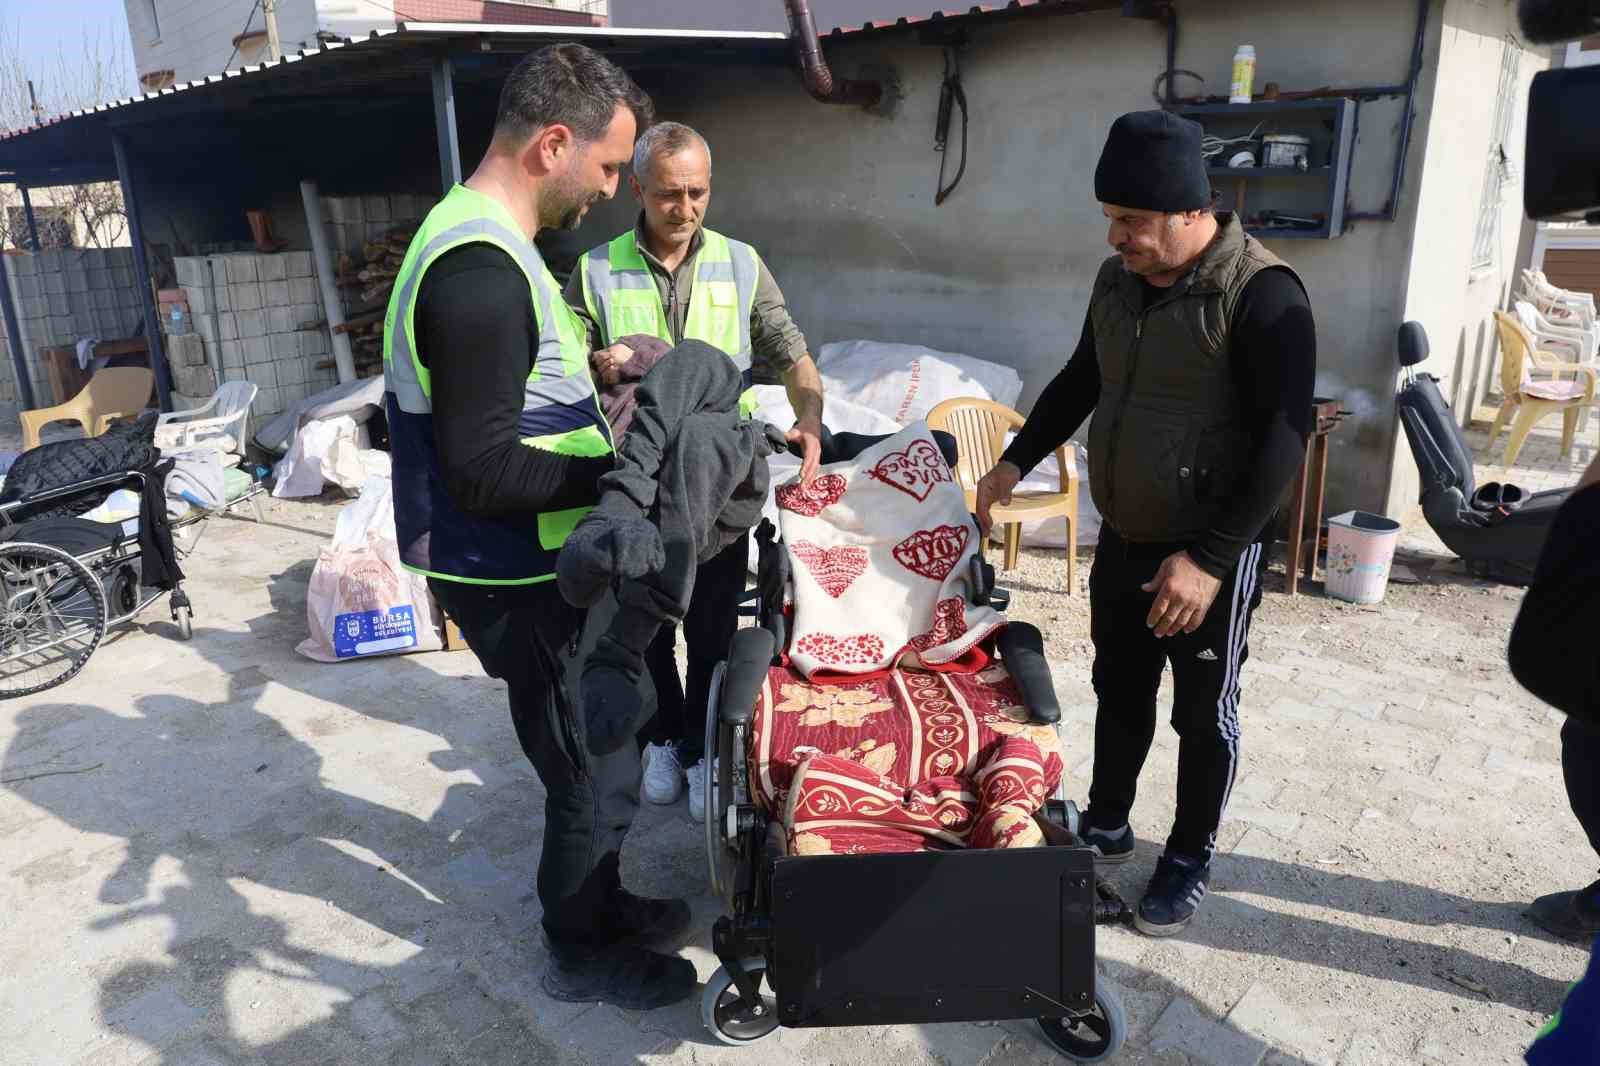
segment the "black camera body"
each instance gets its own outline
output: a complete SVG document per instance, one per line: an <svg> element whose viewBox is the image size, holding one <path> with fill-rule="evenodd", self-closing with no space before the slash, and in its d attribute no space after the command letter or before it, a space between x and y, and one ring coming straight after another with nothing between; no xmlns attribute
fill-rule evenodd
<svg viewBox="0 0 1600 1066"><path fill-rule="evenodd" d="M1574 220L1600 224L1600 65L1544 71L1534 77L1530 91L1526 149L1525 211L1534 220ZM1520 0L1517 11L1524 35L1536 43L1559 43L1600 33L1600 0Z"/></svg>

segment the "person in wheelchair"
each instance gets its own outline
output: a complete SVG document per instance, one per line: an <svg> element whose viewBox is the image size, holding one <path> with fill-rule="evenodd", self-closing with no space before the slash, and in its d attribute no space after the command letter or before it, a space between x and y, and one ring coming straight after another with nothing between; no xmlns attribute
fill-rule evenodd
<svg viewBox="0 0 1600 1066"><path fill-rule="evenodd" d="M783 1025L803 1027L1034 1017L1050 1043L1073 1059L1099 1062L1120 1046L1126 1027L1113 991L1094 980L1094 923L1126 918L1120 898L1093 876L1093 853L1074 838L1075 809L1053 798L1064 774L1057 704L1039 630L1003 616L1007 598L979 553L977 531L953 472L955 439L918 424L888 438L823 433L823 467L809 484L796 479L775 489L782 535L766 520L758 530L758 626L739 630L713 679L705 745L716 757L704 823L712 881L729 911L713 929L713 948L723 965L702 994L702 1018L713 1035L727 1044L752 1043ZM999 924L966 922L972 900L1005 897Z"/></svg>
<svg viewBox="0 0 1600 1066"><path fill-rule="evenodd" d="M1191 921L1208 890L1211 858L1240 761L1239 684L1273 516L1305 454L1315 373L1315 324L1304 287L1293 269L1245 232L1238 216L1215 212L1198 124L1164 111L1125 114L1113 124L1095 175L1095 194L1108 221L1108 242L1117 252L1099 270L1077 351L1039 398L1018 437L977 488L978 520L987 535L992 505L1007 502L1020 479L1093 413L1088 436L1092 495L1104 519L1090 582L1093 682L1099 703L1086 838L1109 864L1128 860L1136 843L1129 819L1140 773L1154 737L1158 685L1169 661L1176 687L1171 721L1180 738L1177 808L1173 828L1137 914L1137 928L1151 936L1175 935Z"/></svg>

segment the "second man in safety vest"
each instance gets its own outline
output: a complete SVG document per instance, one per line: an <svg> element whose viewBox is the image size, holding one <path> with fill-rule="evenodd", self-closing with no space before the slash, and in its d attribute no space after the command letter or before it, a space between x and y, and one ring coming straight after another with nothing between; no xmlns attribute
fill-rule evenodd
<svg viewBox="0 0 1600 1066"><path fill-rule="evenodd" d="M703 226L711 191L711 152L703 137L688 126L667 121L651 127L636 143L630 187L642 210L634 228L582 256L565 289L566 300L587 323L597 371L632 355L620 339L642 333L675 345L689 338L704 341L726 351L752 383L784 383L797 420L788 438L802 448L802 479L809 481L820 461L823 400L820 374L773 278L754 249ZM737 624L738 602L745 583L749 542L743 537L698 569L691 606L683 623L689 656L686 686L680 687L675 656L675 630L665 627L650 650L649 663L660 706L645 754L644 798L657 803L674 803L683 790L686 769L693 769L703 754L703 716L715 665L724 657ZM690 815L702 817L704 798L700 773L688 773ZM753 413L748 392L742 408Z"/></svg>

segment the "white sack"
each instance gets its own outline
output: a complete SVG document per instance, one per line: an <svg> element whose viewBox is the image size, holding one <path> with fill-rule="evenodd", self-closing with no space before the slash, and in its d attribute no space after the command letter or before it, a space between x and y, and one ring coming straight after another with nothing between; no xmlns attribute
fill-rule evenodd
<svg viewBox="0 0 1600 1066"><path fill-rule="evenodd" d="M958 397L989 399L1014 408L1022 392L1022 380L1014 369L971 356L938 351L922 346L857 340L825 344L815 358L823 379L830 429L832 403L840 399L866 406L894 420L897 428L924 420L931 409L943 400Z"/></svg>

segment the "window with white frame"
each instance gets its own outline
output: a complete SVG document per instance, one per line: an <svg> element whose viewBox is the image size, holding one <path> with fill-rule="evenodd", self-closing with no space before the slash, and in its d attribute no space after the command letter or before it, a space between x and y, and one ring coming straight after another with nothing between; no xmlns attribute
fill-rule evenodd
<svg viewBox="0 0 1600 1066"><path fill-rule="evenodd" d="M1507 39L1502 44L1501 62L1495 109L1473 244L1471 267L1476 270L1493 266L1500 246L1505 186L1511 181L1514 173L1509 144L1519 82L1521 47L1515 40Z"/></svg>

